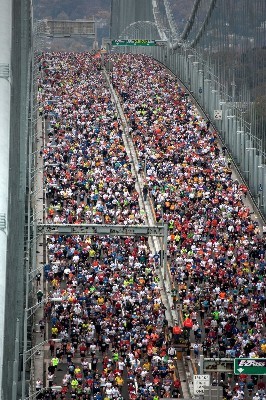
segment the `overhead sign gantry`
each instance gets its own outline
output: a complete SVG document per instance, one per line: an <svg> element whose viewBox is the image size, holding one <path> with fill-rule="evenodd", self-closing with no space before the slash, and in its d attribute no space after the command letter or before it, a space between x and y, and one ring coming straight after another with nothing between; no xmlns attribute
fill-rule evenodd
<svg viewBox="0 0 266 400"><path fill-rule="evenodd" d="M161 265L163 269L164 280L166 278L167 262L167 246L168 224L156 226L139 225L129 226L118 225L96 224L48 224L36 223L35 228L36 236L47 235L87 235L91 236L95 235L104 236L106 235L111 236L135 236L158 237L162 238L161 245Z"/></svg>
<svg viewBox="0 0 266 400"><path fill-rule="evenodd" d="M94 20L59 20L45 19L38 22L38 35L41 36L56 38L60 38L76 36L83 36L88 37L95 40L96 34L96 25Z"/></svg>
<svg viewBox="0 0 266 400"><path fill-rule="evenodd" d="M126 226L122 225L96 224L37 224L37 234L50 235L58 234L81 235L98 235L121 236L148 236L163 237L166 235L167 239L167 224L159 226L148 226L142 225Z"/></svg>

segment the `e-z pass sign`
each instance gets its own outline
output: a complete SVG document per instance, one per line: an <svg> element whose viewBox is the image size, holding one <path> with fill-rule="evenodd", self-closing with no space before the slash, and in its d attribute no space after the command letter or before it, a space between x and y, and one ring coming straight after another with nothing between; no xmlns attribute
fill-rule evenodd
<svg viewBox="0 0 266 400"><path fill-rule="evenodd" d="M238 374L257 375L266 375L266 359L252 358L236 358L234 361L234 374L240 375Z"/></svg>

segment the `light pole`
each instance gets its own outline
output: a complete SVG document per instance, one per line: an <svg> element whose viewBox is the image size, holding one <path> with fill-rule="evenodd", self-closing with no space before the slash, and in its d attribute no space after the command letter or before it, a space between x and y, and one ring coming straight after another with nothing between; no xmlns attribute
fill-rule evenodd
<svg viewBox="0 0 266 400"><path fill-rule="evenodd" d="M246 147L247 155L246 160L247 158L246 165L246 171L248 183L254 189L254 179L250 180L252 172L254 175L254 151L258 150L254 147L248 147L247 149Z"/></svg>
<svg viewBox="0 0 266 400"><path fill-rule="evenodd" d="M226 141L225 141L227 146L229 146L231 148L232 139L231 141L232 126L232 121L235 117L235 115L227 115L227 127L226 125L227 130L226 137Z"/></svg>
<svg viewBox="0 0 266 400"><path fill-rule="evenodd" d="M144 159L144 177L146 180L147 172L147 155L145 152Z"/></svg>
<svg viewBox="0 0 266 400"><path fill-rule="evenodd" d="M266 189L266 175L265 173L266 165L264 164L260 165L258 165L259 172L258 177L259 190L258 203L258 207L263 209L264 211L265 207L265 203Z"/></svg>
<svg viewBox="0 0 266 400"><path fill-rule="evenodd" d="M17 398L17 391L18 373L18 369L19 351L19 338L20 322L18 318L17 320L16 325L16 329L15 348L15 359L13 363L13 374L12 393L12 400L16 400Z"/></svg>
<svg viewBox="0 0 266 400"><path fill-rule="evenodd" d="M167 246L168 228L168 224L166 223L163 224L164 228L163 245L163 275L164 279L166 279L167 265Z"/></svg>

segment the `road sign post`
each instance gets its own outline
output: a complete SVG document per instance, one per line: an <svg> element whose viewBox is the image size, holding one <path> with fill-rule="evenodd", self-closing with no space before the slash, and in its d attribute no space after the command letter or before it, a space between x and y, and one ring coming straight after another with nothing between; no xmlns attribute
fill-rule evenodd
<svg viewBox="0 0 266 400"><path fill-rule="evenodd" d="M204 395L204 389L209 386L210 386L210 375L194 375L193 378L193 383L194 395Z"/></svg>
<svg viewBox="0 0 266 400"><path fill-rule="evenodd" d="M202 362L202 373L217 372L233 372L234 368L234 360L229 358L204 358Z"/></svg>
<svg viewBox="0 0 266 400"><path fill-rule="evenodd" d="M214 110L214 119L217 120L222 120L222 110Z"/></svg>
<svg viewBox="0 0 266 400"><path fill-rule="evenodd" d="M234 374L239 375L239 374L254 375L266 375L266 359L252 358L237 358L235 359L234 360Z"/></svg>

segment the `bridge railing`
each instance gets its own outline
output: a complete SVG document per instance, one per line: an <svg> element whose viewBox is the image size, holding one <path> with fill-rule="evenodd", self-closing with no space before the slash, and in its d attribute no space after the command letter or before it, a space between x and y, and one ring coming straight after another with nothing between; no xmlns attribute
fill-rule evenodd
<svg viewBox="0 0 266 400"><path fill-rule="evenodd" d="M224 144L229 151L231 156L241 171L261 211L266 215L266 184L263 172L265 167L265 151L262 147L262 139L258 137L252 128L252 119L249 123L245 118L246 111L251 109L251 118L255 118L252 104L248 104L237 102L231 97L227 93L226 87L221 84L218 77L214 74L211 66L193 49L181 45L175 52L169 51L167 58L161 56L160 61L165 63L180 79L191 93L205 112L219 133Z"/></svg>

